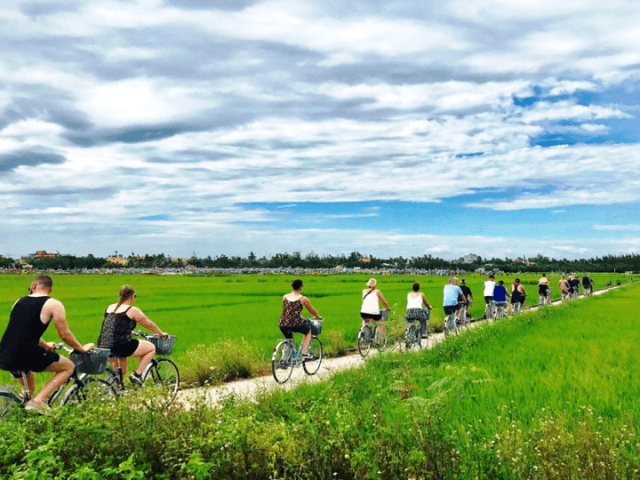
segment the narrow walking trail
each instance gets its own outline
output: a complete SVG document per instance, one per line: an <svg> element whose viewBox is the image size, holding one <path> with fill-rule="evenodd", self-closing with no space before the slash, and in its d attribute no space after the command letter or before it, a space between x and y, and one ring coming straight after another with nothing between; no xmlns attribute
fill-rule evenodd
<svg viewBox="0 0 640 480"><path fill-rule="evenodd" d="M255 401L260 394L275 389L281 389L290 390L306 382L318 382L330 377L336 373L347 369L360 368L367 360L357 353L335 358L324 358L318 372L312 376L307 375L301 367L295 368L288 382L284 384L278 384L270 374L260 377L232 382L218 386L193 388L180 391L177 400L188 408L196 403L204 403L211 406L219 405L228 398L232 396L237 398ZM429 340L423 339L423 348L429 348L445 339L444 333L430 334ZM594 291L592 295L600 295L618 287L611 287L606 289ZM469 328L473 328L485 322L478 321L471 324ZM377 350L372 349L367 358L378 354ZM550 305L557 305L563 303L558 299ZM539 308L539 305L531 305L531 309ZM585 298L581 295L579 299Z"/></svg>

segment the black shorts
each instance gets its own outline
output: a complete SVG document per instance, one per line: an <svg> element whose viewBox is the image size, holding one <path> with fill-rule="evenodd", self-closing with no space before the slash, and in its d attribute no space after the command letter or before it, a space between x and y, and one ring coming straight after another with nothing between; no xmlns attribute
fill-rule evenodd
<svg viewBox="0 0 640 480"><path fill-rule="evenodd" d="M547 285L539 285L538 288L539 295L544 296L548 296L549 288Z"/></svg>
<svg viewBox="0 0 640 480"><path fill-rule="evenodd" d="M293 333L297 333L306 334L311 331L311 325L307 322L294 326L281 326L279 327L285 338L289 339L293 338Z"/></svg>
<svg viewBox="0 0 640 480"><path fill-rule="evenodd" d="M371 319L370 320L378 321L382 320L382 315L381 313L375 314L360 312L361 318L365 320Z"/></svg>
<svg viewBox="0 0 640 480"><path fill-rule="evenodd" d="M124 358L132 356L134 352L135 352L139 345L139 340L131 339L129 341L115 345L111 349L110 357Z"/></svg>
<svg viewBox="0 0 640 480"><path fill-rule="evenodd" d="M485 303L488 304L492 304L493 300L493 296L484 296Z"/></svg>
<svg viewBox="0 0 640 480"><path fill-rule="evenodd" d="M455 305L443 306L443 308L446 316L447 315L456 312L463 306L461 305L463 304L459 303Z"/></svg>
<svg viewBox="0 0 640 480"><path fill-rule="evenodd" d="M42 348L38 345L35 349L24 356L21 361L17 362L8 369L14 377L18 379L22 378L21 372L43 372L52 364L60 360L60 355L54 351Z"/></svg>

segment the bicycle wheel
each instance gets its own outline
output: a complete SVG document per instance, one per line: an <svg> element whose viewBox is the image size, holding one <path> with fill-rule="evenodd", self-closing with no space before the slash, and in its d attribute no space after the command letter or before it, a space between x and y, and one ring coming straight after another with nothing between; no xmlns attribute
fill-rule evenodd
<svg viewBox="0 0 640 480"><path fill-rule="evenodd" d="M293 353L293 349L288 341L281 341L276 347L272 356L272 374L277 383L285 383L290 377L294 367L293 362L290 361Z"/></svg>
<svg viewBox="0 0 640 480"><path fill-rule="evenodd" d="M383 333L379 333L379 326L376 326L374 333L375 346L380 350L384 350L387 347L388 343L388 331L386 327Z"/></svg>
<svg viewBox="0 0 640 480"><path fill-rule="evenodd" d="M367 356L371 348L372 336L371 329L369 325L364 325L361 330L358 336L358 350L362 357Z"/></svg>
<svg viewBox="0 0 640 480"><path fill-rule="evenodd" d="M83 383L76 383L65 393L60 402L61 407L68 403L77 405L85 402L98 403L112 403L116 397L116 392L110 384L101 379L91 377L81 379Z"/></svg>
<svg viewBox="0 0 640 480"><path fill-rule="evenodd" d="M305 372L309 375L314 375L319 369L322 361L323 355L323 349L321 341L316 337L312 337L310 345L309 344L308 354L312 355L312 359L308 359L303 361L303 368Z"/></svg>
<svg viewBox="0 0 640 480"><path fill-rule="evenodd" d="M143 378L145 390L150 387L157 391L154 394L154 399L150 401L151 408L162 408L170 405L176 398L180 382L180 377L178 368L173 361L165 358L159 359L154 359L150 365L146 370Z"/></svg>
<svg viewBox="0 0 640 480"><path fill-rule="evenodd" d="M418 349L418 350L422 348L422 331L418 323L412 322L408 329L407 334L410 343L406 343L407 348L414 348Z"/></svg>
<svg viewBox="0 0 640 480"><path fill-rule="evenodd" d="M14 410L18 409L22 401L19 397L13 394L8 392L0 391L0 419L5 418L8 414Z"/></svg>

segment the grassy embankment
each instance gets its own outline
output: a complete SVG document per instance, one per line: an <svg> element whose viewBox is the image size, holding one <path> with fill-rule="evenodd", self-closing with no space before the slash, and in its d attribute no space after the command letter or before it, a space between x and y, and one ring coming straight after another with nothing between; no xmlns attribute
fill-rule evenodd
<svg viewBox="0 0 640 480"><path fill-rule="evenodd" d="M166 331L177 336L173 358L179 363L184 378L190 382L219 382L231 378L251 376L268 369L271 350L281 335L277 325L283 294L289 291L292 278L282 275L211 276L89 275L55 275L53 295L64 303L71 329L82 343L96 340L107 304L116 303L119 287L125 283L133 284L137 291L136 305ZM313 276L305 276L305 293L327 321L321 337L329 354L338 354L355 345L359 326L360 293L369 277L364 275L345 275ZM432 329L441 330L443 321L442 302L442 288L448 279L441 277L379 276L379 286L393 309L392 322L396 322L396 333L404 330L403 318L407 294L413 281L419 281L427 298L435 308L430 325ZM27 275L1 275L0 280L0 332L4 330L13 301L25 294L32 277ZM468 282L477 299L471 311L475 318L483 313L482 284L486 277L478 275L467 275ZM529 293L528 304L537 302L537 274L520 276ZM626 283L631 277L595 274L596 287L600 287L619 278ZM50 341L59 341L54 328L50 327L44 338ZM0 383L11 381L8 374L0 371ZM552 285L557 286L558 277L550 276ZM559 290L554 287L553 298L559 298ZM514 276L503 278L509 285Z"/></svg>
<svg viewBox="0 0 640 480"><path fill-rule="evenodd" d="M135 408L136 399L125 399L114 407L59 409L46 419L18 413L0 425L0 478L114 479L119 478L224 478L411 479L416 478L567 479L640 478L640 444L637 438L640 416L640 365L637 361L640 286L634 285L606 295L522 315L462 333L430 350L408 354L390 353L374 357L364 368L338 374L322 384L305 384L293 391L264 394L257 404L229 399L221 410L199 406L187 412L178 408L162 413Z"/></svg>

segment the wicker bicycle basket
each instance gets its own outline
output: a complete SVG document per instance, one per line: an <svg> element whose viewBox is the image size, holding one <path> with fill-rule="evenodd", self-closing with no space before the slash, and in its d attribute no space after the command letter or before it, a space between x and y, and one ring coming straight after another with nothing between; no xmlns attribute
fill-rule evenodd
<svg viewBox="0 0 640 480"><path fill-rule="evenodd" d="M105 372L110 352L110 349L96 348L84 354L74 352L70 354L71 359L74 363L80 373L93 374L101 374Z"/></svg>
<svg viewBox="0 0 640 480"><path fill-rule="evenodd" d="M151 336L145 338L153 344L156 348L156 354L163 355L171 355L172 351L175 340L175 336L170 335L170 336L162 338L156 335Z"/></svg>
<svg viewBox="0 0 640 480"><path fill-rule="evenodd" d="M310 319L309 324L310 322L312 336L313 335L317 335L316 336L321 334L323 326L323 322L322 320L318 320Z"/></svg>

